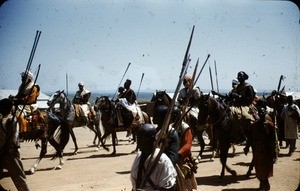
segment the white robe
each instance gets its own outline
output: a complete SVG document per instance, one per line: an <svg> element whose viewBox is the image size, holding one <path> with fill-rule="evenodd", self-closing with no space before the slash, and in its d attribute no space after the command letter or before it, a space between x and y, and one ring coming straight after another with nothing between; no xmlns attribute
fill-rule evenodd
<svg viewBox="0 0 300 191"><path fill-rule="evenodd" d="M158 188L165 188L167 189L172 187L175 185L177 173L171 161L165 153L162 153L162 154L159 160L150 176L150 178L154 184ZM141 156L141 152L138 152L131 169L131 174L132 190L136 191L136 185L137 177ZM148 181L143 189L143 190L147 191L154 190L154 189L150 184ZM147 169L151 155L150 155L145 162L145 169ZM160 150L160 149L156 148L154 156L156 157ZM142 176L146 176L145 175L144 171Z"/></svg>

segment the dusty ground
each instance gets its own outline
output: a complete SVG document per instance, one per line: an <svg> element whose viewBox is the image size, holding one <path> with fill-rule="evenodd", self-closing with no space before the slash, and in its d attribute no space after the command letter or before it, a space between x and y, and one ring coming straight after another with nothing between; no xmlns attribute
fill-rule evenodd
<svg viewBox="0 0 300 191"><path fill-rule="evenodd" d="M48 154L41 162L39 168L34 175L27 175L28 186L34 191L76 191L85 190L114 191L126 191L131 190L131 183L129 178L131 165L135 156L131 151L135 149L135 144L130 144L127 140L125 132L118 133L119 141L119 146L117 146L117 156L113 157L106 151L101 148L98 152L95 152L95 148L92 144L93 134L88 129L82 128L76 128L75 132L79 146L79 151L77 155L72 155L74 144L70 141L65 150L65 163L62 170L55 170L54 167L58 165L58 160L52 161L51 156L54 151L53 146L48 146ZM254 174L249 178L246 177L247 167L251 159L252 152L245 156L242 152L242 146L236 146L237 151L235 156L230 156L227 163L238 172L237 177L232 177L228 172L223 180L219 179L221 165L218 157L214 161L210 161L210 152L206 151L202 159L198 165L198 172L196 175L198 186L198 190L213 191L218 190L228 191L232 190L237 191L244 191L257 190L259 183ZM297 144L298 150L291 156L287 156L288 149L281 149L278 162L274 165L274 177L270 178L271 190L276 191L293 191L297 188L300 178L300 142L298 139ZM29 170L36 159L40 150L36 150L33 142L21 143L21 154L22 160L25 170ZM16 190L9 176L5 173L8 176L0 181L1 185L8 190ZM197 155L198 146L194 145L193 150L193 155ZM112 142L108 140L108 145Z"/></svg>

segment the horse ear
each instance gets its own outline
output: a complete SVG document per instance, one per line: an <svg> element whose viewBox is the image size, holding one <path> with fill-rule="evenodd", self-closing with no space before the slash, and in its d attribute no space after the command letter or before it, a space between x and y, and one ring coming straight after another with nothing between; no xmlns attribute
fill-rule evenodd
<svg viewBox="0 0 300 191"><path fill-rule="evenodd" d="M62 90L61 93L64 93L64 90Z"/></svg>

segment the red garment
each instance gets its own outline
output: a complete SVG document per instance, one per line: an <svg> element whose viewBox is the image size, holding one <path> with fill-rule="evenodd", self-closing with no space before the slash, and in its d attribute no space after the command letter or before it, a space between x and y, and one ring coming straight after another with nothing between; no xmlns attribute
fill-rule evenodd
<svg viewBox="0 0 300 191"><path fill-rule="evenodd" d="M189 158L190 154L191 154L192 140L193 138L192 133L189 127L188 130L187 128L181 137L180 144L180 148L178 152L179 155L181 160L183 160L187 158Z"/></svg>

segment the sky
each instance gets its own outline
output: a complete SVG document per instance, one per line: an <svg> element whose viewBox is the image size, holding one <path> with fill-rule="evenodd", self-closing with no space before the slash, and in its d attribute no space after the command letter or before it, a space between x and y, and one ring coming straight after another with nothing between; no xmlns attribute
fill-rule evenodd
<svg viewBox="0 0 300 191"><path fill-rule="evenodd" d="M193 26L195 26L190 52L190 65L187 74L192 75L197 59L199 58L198 73L209 53L210 57L199 78L196 85L202 90L212 90L209 70L211 66L214 90L218 87L220 91L230 91L232 79L237 77L238 71L245 71L249 76L248 82L258 91L262 92L277 89L280 75L285 77L281 87L285 86L285 91L300 91L300 65L299 61L300 45L299 9L295 4L289 1L237 0L180 0L158 1L150 0L146 1L124 0L53 0L49 1L39 0L7 0L0 8L0 89L17 89L21 83L20 73L25 70L32 48L35 36L37 30L42 31L31 66L31 70L36 76L39 63L41 67L37 80L42 92L53 92L64 89L72 92L78 90L78 82L84 82L86 88L93 92L114 91L128 79L132 80L132 88L136 91L150 91L161 90L174 91L177 86L184 56ZM131 63L126 73L124 73L129 63ZM145 76L141 82L143 72Z"/></svg>

